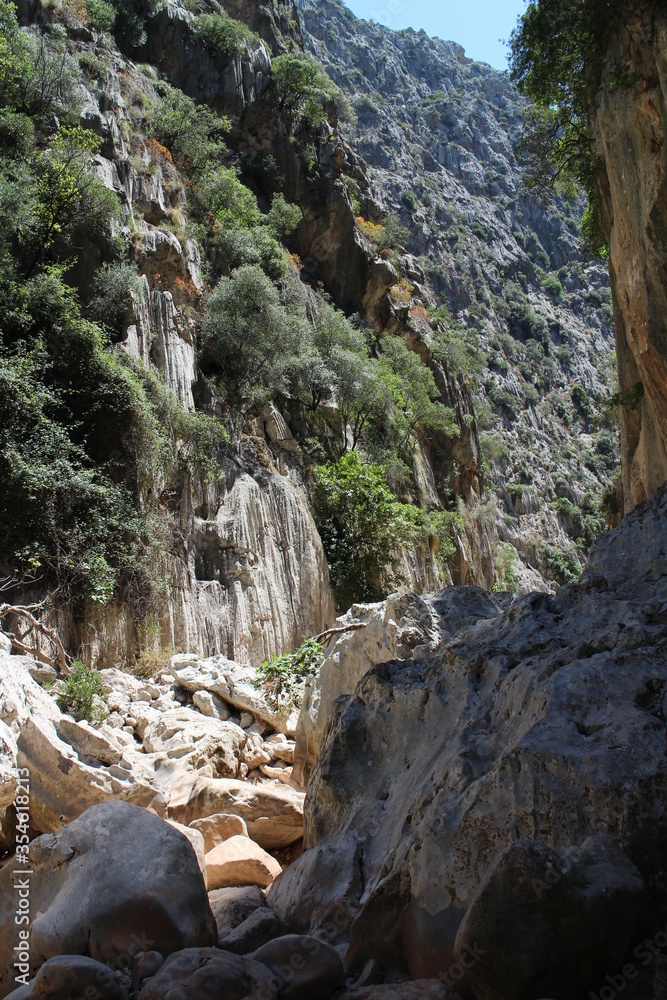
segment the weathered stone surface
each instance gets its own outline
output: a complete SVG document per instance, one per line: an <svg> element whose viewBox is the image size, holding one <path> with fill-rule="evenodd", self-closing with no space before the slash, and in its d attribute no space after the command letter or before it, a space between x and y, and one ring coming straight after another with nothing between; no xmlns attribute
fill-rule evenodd
<svg viewBox="0 0 667 1000"><path fill-rule="evenodd" d="M265 908L265 898L260 888L252 886L223 888L209 892L209 900L218 930L218 939L224 939L237 927L241 924L258 908Z"/></svg>
<svg viewBox="0 0 667 1000"><path fill-rule="evenodd" d="M190 842L195 854L199 868L206 881L206 862L205 860L206 850L204 837L201 832L191 826L185 826L174 821L168 819L167 822Z"/></svg>
<svg viewBox="0 0 667 1000"><path fill-rule="evenodd" d="M247 824L242 817L235 815L222 813L209 816L190 822L190 828L198 832L203 836L205 851L207 853L220 844L234 836L248 836Z"/></svg>
<svg viewBox="0 0 667 1000"><path fill-rule="evenodd" d="M213 948L191 948L171 955L155 976L146 983L139 996L139 1000L219 1000L223 997L238 1000L275 1000L276 995L269 970L262 964Z"/></svg>
<svg viewBox="0 0 667 1000"><path fill-rule="evenodd" d="M124 993L112 970L105 965L86 956L65 954L55 956L44 963L36 974L30 995L30 1000L71 1000L78 997L93 996L98 1000L123 1000Z"/></svg>
<svg viewBox="0 0 667 1000"><path fill-rule="evenodd" d="M261 907L256 910L240 924L226 935L218 938L218 948L237 954L249 954L280 935L283 931L280 922L274 913L267 907Z"/></svg>
<svg viewBox="0 0 667 1000"><path fill-rule="evenodd" d="M0 809L5 809L13 802L18 778L16 767L17 747L14 733L4 722L0 721Z"/></svg>
<svg viewBox="0 0 667 1000"><path fill-rule="evenodd" d="M293 735L296 726L297 712L278 711L267 700L261 690L255 687L256 669L230 660L223 656L212 657L203 661L188 655L181 654L173 657L171 669L175 680L188 691L195 692L208 691L218 696L242 712L250 713L251 718L257 717L267 722L275 729Z"/></svg>
<svg viewBox="0 0 667 1000"><path fill-rule="evenodd" d="M72 821L90 806L117 798L150 808L164 814L165 802L160 786L149 782L147 776L113 766L108 767L89 757L79 755L74 748L59 737L55 725L46 718L36 714L23 723L17 743L17 764L19 768L28 768L30 775L30 815L33 828L44 833L49 833Z"/></svg>
<svg viewBox="0 0 667 1000"><path fill-rule="evenodd" d="M215 694L205 691L196 691L193 696L193 704L203 715L225 721L230 718L230 711L225 701Z"/></svg>
<svg viewBox="0 0 667 1000"><path fill-rule="evenodd" d="M307 684L298 720L294 761L294 780L303 786L307 785L320 751L323 737L335 700L343 694L351 695L358 682L373 666L397 658L411 658L426 655L440 640L439 616L431 601L412 594L391 596L385 603L370 605L356 605L336 622L337 627L366 622L365 629L342 634L328 649L326 657L317 675ZM493 611L497 613L497 606L492 604Z"/></svg>
<svg viewBox="0 0 667 1000"><path fill-rule="evenodd" d="M49 720L54 720L60 717L60 712L55 702L30 676L30 667L35 661L28 657L8 655L0 650L0 720L10 727L17 737L24 722L31 716L37 716Z"/></svg>
<svg viewBox="0 0 667 1000"><path fill-rule="evenodd" d="M178 760L188 767L196 770L208 764L212 766L214 777L237 777L241 754L247 738L242 729L234 723L205 717L189 708L181 708L161 713L155 721L148 724L143 735L143 747L150 753L162 753L171 759Z"/></svg>
<svg viewBox="0 0 667 1000"><path fill-rule="evenodd" d="M337 1000L458 1000L459 994L452 991L440 981L431 979L383 985L375 985L364 988L348 990L338 994Z"/></svg>
<svg viewBox="0 0 667 1000"><path fill-rule="evenodd" d="M593 119L599 157L598 178L602 224L608 236L620 389L623 396L640 382L645 392L634 407L620 407L623 493L626 511L650 495L667 477L667 285L664 274L667 263L667 239L661 221L667 207L667 174L664 161L663 139L667 123L667 14L659 7L629 20L610 42L607 65L595 103ZM635 84L620 88L614 85L614 76L620 69L637 75ZM632 56L628 65L628 38L632 38Z"/></svg>
<svg viewBox="0 0 667 1000"><path fill-rule="evenodd" d="M530 840L512 843L494 863L472 901L456 936L455 957L473 984L478 1000L504 1000L509 997L564 995L575 996L594 987L621 966L644 893L644 883L636 868L608 837L595 836L560 856L554 851Z"/></svg>
<svg viewBox="0 0 667 1000"><path fill-rule="evenodd" d="M228 813L239 816L246 821L249 837L266 850L274 850L287 847L299 840L303 834L303 793L289 787L266 784L253 784L232 779L216 779L208 777L185 778L179 786L174 787L169 804L169 816L189 826L193 820L221 813Z"/></svg>
<svg viewBox="0 0 667 1000"><path fill-rule="evenodd" d="M281 984L279 994L282 1000L323 1000L345 985L345 977L341 959L337 951L327 943L314 937L294 935L286 935L269 942L253 953L252 960L263 963Z"/></svg>
<svg viewBox="0 0 667 1000"><path fill-rule="evenodd" d="M56 834L39 837L30 846L31 969L36 971L47 959L64 954L84 955L113 967L141 951L156 949L165 955L192 946L204 946L214 943L217 931L193 848L185 837L147 810L118 800L94 806ZM5 961L0 971L0 996L4 996L14 987L12 952L19 931L13 919L0 922L0 953ZM0 870L0 910L12 915L17 905L12 873L22 868L13 861Z"/></svg>
<svg viewBox="0 0 667 1000"><path fill-rule="evenodd" d="M263 888L269 886L282 871L280 864L269 854L246 836L234 836L219 845L206 855L206 870L207 890L212 890L226 887L254 885Z"/></svg>
<svg viewBox="0 0 667 1000"><path fill-rule="evenodd" d="M155 975L165 962L164 957L158 951L149 951L139 953L134 957L132 965L132 986L134 990L139 990L145 981L147 979Z"/></svg>
<svg viewBox="0 0 667 1000"><path fill-rule="evenodd" d="M667 577L643 558L643 545L649 536L657 553L665 548L667 486L648 503L636 509L591 557L591 575L555 595L518 596L504 612L486 618L479 592L453 588L442 595L442 606L451 610L449 634L435 654L416 660L400 660L375 667L361 680L353 696L338 703L306 799L305 853L274 885L268 899L287 929L301 929L306 916L298 901L308 881L313 846L320 851L319 895L309 908L312 923L336 910L336 895L349 885L347 906L339 913L356 913L350 927L350 963L359 970L370 956L393 968L403 962L413 976L433 976L450 968L457 929L494 859L516 839L538 840L561 854L594 834L610 835L640 870L650 898L659 898L666 868L659 844L666 835L667 800L661 775L667 764L663 700L667 687ZM470 601L470 611L457 635L454 610Z"/></svg>

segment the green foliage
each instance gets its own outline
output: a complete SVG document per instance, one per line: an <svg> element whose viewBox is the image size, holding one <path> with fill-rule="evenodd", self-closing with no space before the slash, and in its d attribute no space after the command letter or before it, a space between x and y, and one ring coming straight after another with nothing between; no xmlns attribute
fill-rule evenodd
<svg viewBox="0 0 667 1000"><path fill-rule="evenodd" d="M589 208L582 227L582 235L590 250L598 252L605 246L597 205L597 163L593 140L589 127L595 100L605 66L609 41L617 32L622 31L634 13L648 13L658 5L648 0L531 0L510 40L512 77L523 92L535 102L525 119L523 147L525 159L531 164L531 186L546 194L554 188L571 195L582 186L588 196Z"/></svg>
<svg viewBox="0 0 667 1000"><path fill-rule="evenodd" d="M376 464L362 465L358 452L354 451L343 456L338 462L325 464L316 469L312 493L316 519L327 557L338 608L347 608L355 602L381 600L396 582L397 550L403 545L415 545L423 536L423 515L415 507L398 502L387 486L384 467Z"/></svg>
<svg viewBox="0 0 667 1000"><path fill-rule="evenodd" d="M107 713L104 704L106 700L102 677L100 673L78 660L73 660L70 671L64 680L56 682L55 688L57 704L61 711L71 715L77 720L96 721L101 721Z"/></svg>
<svg viewBox="0 0 667 1000"><path fill-rule="evenodd" d="M242 266L228 278L222 278L206 301L206 314L202 322L201 359L204 368L213 378L229 403L236 410L246 410L255 403L265 400L285 386L287 368L300 343L299 334L282 305L277 289L258 266Z"/></svg>
<svg viewBox="0 0 667 1000"><path fill-rule="evenodd" d="M263 662L256 672L255 687L262 689L268 701L278 710L289 710L302 704L298 689L301 683L315 675L324 659L322 645L313 639L308 639L293 653L280 656Z"/></svg>
<svg viewBox="0 0 667 1000"><path fill-rule="evenodd" d="M563 294L563 288L561 283L556 275L547 272L541 280L541 283L544 290L552 298L557 300L561 298Z"/></svg>
<svg viewBox="0 0 667 1000"><path fill-rule="evenodd" d="M223 137L230 129L229 121L219 116L204 104L197 104L180 90L163 83L160 86L160 97L158 101L149 103L147 111L147 126L150 133L172 153L190 173L198 174L210 165L220 154L224 147Z"/></svg>
<svg viewBox="0 0 667 1000"><path fill-rule="evenodd" d="M313 129L319 128L327 119L329 113L327 107L335 103L337 89L320 64L310 56L293 53L287 53L276 57L272 63L272 88L279 111L287 113L296 122L302 122Z"/></svg>
<svg viewBox="0 0 667 1000"><path fill-rule="evenodd" d="M543 556L547 570L559 584L568 584L577 582L581 574L581 566L575 548L562 549L554 546L546 545L543 551Z"/></svg>
<svg viewBox="0 0 667 1000"><path fill-rule="evenodd" d="M301 221L302 217L301 209L296 205L287 203L282 194L276 194L273 198L271 208L268 214L267 223L270 231L276 240L283 240L293 234Z"/></svg>
<svg viewBox="0 0 667 1000"><path fill-rule="evenodd" d="M134 297L138 295L141 288L138 273L133 265L123 262L116 262L111 264L105 264L96 272L92 287L92 295L88 307L91 317L101 324L113 339L122 339L131 314Z"/></svg>
<svg viewBox="0 0 667 1000"><path fill-rule="evenodd" d="M446 307L442 306L431 313L431 320L435 328L435 333L430 348L433 357L444 364L448 372L454 376L465 375L473 384L481 366L481 349L479 336L474 330L465 327L453 320Z"/></svg>
<svg viewBox="0 0 667 1000"><path fill-rule="evenodd" d="M86 9L88 22L90 26L98 30L108 32L114 27L117 14L113 4L104 0L86 0Z"/></svg>
<svg viewBox="0 0 667 1000"><path fill-rule="evenodd" d="M224 61L247 50L250 45L259 43L259 37L251 32L246 26L232 17L223 8L217 13L202 13L196 17L193 24L193 35L214 56Z"/></svg>
<svg viewBox="0 0 667 1000"><path fill-rule="evenodd" d="M500 544L496 550L494 556L494 565L498 578L493 586L493 591L508 591L513 592L518 589L518 578L516 574L515 567L517 556L516 550L510 544Z"/></svg>
<svg viewBox="0 0 667 1000"><path fill-rule="evenodd" d="M114 35L120 47L132 52L144 45L147 39L147 21L157 8L157 0L111 0L116 11L116 18L114 24Z"/></svg>
<svg viewBox="0 0 667 1000"><path fill-rule="evenodd" d="M572 386L571 393L571 399L573 404L580 413L584 416L589 416L591 412L591 402L590 397L586 389L581 385L577 383Z"/></svg>
<svg viewBox="0 0 667 1000"><path fill-rule="evenodd" d="M459 513L454 511L435 510L428 513L425 518L425 533L428 539L435 543L437 560L443 569L447 567L455 555L457 550L455 542L456 536L463 530L463 518Z"/></svg>

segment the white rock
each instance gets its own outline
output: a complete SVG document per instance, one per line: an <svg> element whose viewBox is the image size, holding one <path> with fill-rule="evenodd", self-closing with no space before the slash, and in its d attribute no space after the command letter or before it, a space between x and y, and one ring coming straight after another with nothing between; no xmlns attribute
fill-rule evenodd
<svg viewBox="0 0 667 1000"><path fill-rule="evenodd" d="M254 885L264 888L269 887L282 871L280 864L269 854L246 836L234 836L219 845L206 855L206 883L208 891L225 887Z"/></svg>
<svg viewBox="0 0 667 1000"><path fill-rule="evenodd" d="M162 714L145 728L143 740L144 747L148 753L165 753L169 758L182 760L183 764L196 769L210 764L218 777L237 777L241 753L246 741L245 733L235 724L208 718L189 708L180 708Z"/></svg>
<svg viewBox="0 0 667 1000"><path fill-rule="evenodd" d="M225 721L230 718L230 711L226 703L217 695L208 691L196 691L193 696L193 704L203 715Z"/></svg>

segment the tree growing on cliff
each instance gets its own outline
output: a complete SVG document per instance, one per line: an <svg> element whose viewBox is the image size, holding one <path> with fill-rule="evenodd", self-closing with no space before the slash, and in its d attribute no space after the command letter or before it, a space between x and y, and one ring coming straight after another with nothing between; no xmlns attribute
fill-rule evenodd
<svg viewBox="0 0 667 1000"><path fill-rule="evenodd" d="M593 252L604 251L606 240L600 221L598 206L597 175L599 164L595 153L591 128L591 114L607 61L609 42L618 30L624 30L632 15L657 8L656 0L531 0L510 38L510 64L512 77L522 91L535 102L527 114L522 145L525 158L531 165L529 184L544 194L555 189L570 195L583 188L588 196L588 207L582 222L583 243ZM614 67L612 85L627 86L626 66ZM633 43L628 34L628 46Z"/></svg>

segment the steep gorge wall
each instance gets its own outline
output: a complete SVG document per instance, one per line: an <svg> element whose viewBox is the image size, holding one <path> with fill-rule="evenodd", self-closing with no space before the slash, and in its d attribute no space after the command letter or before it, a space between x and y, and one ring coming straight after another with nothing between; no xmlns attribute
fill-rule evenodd
<svg viewBox="0 0 667 1000"><path fill-rule="evenodd" d="M655 14L629 24L610 46L608 65L595 105L593 120L600 162L599 185L603 224L609 239L610 270L615 320L620 389L622 397L641 382L645 391L637 405L621 406L622 483L625 513L648 496L667 478L667 147L664 140L667 127L667 13L656 10ZM615 74L622 69L629 84L615 84Z"/></svg>

